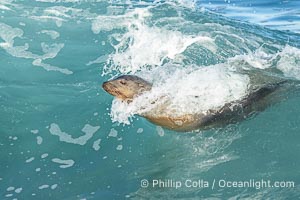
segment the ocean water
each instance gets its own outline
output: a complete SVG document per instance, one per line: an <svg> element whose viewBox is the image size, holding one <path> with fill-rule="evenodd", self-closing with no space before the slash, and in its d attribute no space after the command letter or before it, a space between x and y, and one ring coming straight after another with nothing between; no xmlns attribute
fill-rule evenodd
<svg viewBox="0 0 300 200"><path fill-rule="evenodd" d="M300 199L300 193L300 134L300 92L299 88L300 70L300 1L225 1L192 1L184 0L156 1L54 0L40 0L30 1L0 0L0 199L186 199ZM144 108L151 108L149 102L166 94L171 95L178 113L189 111L202 112L210 108L215 108L229 101L241 98L249 90L249 84L258 84L263 75L268 73L268 81L275 79L288 80L289 88L276 97L276 102L262 111L244 120L221 127L206 130L183 133L163 129L136 115L142 113ZM153 82L153 91L135 101L130 106L116 100L101 88L101 83L122 74L135 74ZM254 186L234 187L221 185L226 181L251 181L256 181ZM281 182L280 187L263 187L262 181ZM156 180L165 182L158 187L152 183ZM185 184L187 180L195 181L193 187ZM195 94L201 97L194 100Z"/></svg>

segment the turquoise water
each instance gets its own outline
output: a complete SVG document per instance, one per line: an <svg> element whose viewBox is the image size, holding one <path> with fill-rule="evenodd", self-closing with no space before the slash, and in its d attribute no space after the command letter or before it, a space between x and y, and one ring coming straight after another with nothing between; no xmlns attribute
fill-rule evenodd
<svg viewBox="0 0 300 200"><path fill-rule="evenodd" d="M242 1L232 2L214 1L208 2L170 1L166 2L136 1L119 1L39 0L29 2L6 0L0 2L0 162L0 199L230 199L298 199L300 195L299 150L300 97L298 81L300 77L300 48L299 21L299 10L297 1L281 1L284 3L246 4ZM154 82L162 91L170 89L161 85L161 80L170 80L178 82L186 75L199 73L208 79L204 83L207 90L220 91L212 89L217 85L225 86L221 90L232 92L228 84L214 77L225 77L223 69L231 68L244 81L238 69L243 68L251 71L270 72L272 76L288 79L294 86L282 95L279 101L258 114L237 123L218 128L190 133L179 133L162 129L135 115L134 111L125 109L101 88L102 82L121 74L138 74ZM294 182L293 187L268 188L211 186L222 179L234 181L262 180ZM267 9L269 13L280 14L280 20L266 20L272 24L272 30L252 18L243 19L238 16L239 11L230 7L257 10ZM204 180L209 183L209 188L201 187L151 187L151 180L174 180L175 181ZM185 79L184 92L193 92L194 85L201 86L197 79ZM214 73L201 74L199 70L217 67ZM150 181L149 188L140 187L143 179ZM277 10L278 6L284 10L293 10L287 14ZM286 21L291 22L288 29L281 24ZM191 104L183 98L179 105ZM238 94L241 88L237 88L232 95ZM224 9L215 9L221 5ZM213 102L212 98L205 102Z"/></svg>
<svg viewBox="0 0 300 200"><path fill-rule="evenodd" d="M219 0L214 0L210 1L204 0L199 2L201 3L199 4L209 9L234 19L246 21L262 25L272 29L277 29L290 31L299 33L299 24L300 20L299 15L299 1L295 0L270 0L258 1L232 0L234 1L228 0L221 1Z"/></svg>

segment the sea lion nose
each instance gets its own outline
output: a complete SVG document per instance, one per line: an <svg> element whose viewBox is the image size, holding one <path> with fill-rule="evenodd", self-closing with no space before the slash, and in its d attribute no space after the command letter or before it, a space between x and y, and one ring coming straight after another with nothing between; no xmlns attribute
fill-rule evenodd
<svg viewBox="0 0 300 200"><path fill-rule="evenodd" d="M102 84L102 88L106 91L108 91L109 86L109 82L107 81Z"/></svg>

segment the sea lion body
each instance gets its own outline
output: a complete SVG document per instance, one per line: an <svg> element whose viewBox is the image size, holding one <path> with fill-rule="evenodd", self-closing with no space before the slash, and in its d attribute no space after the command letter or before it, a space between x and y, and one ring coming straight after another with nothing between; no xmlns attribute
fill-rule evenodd
<svg viewBox="0 0 300 200"><path fill-rule="evenodd" d="M204 129L235 121L239 119L243 119L253 112L260 111L266 108L272 101L272 95L285 81L277 81L260 85L259 87L253 87L249 93L241 99L236 101L230 102L225 104L220 108L216 110L209 110L205 113L185 114L179 116L167 115L167 106L160 106L140 115L155 124L176 131L189 131L199 129ZM124 75L113 80L103 83L103 87L105 91L118 98L129 103L137 96L141 95L143 92L150 91L153 85L139 77L131 75Z"/></svg>

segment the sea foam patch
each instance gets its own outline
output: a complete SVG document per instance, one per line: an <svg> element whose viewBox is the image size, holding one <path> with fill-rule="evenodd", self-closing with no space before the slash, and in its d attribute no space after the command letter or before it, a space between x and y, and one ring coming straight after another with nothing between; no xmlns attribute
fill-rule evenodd
<svg viewBox="0 0 300 200"><path fill-rule="evenodd" d="M52 135L55 135L59 137L59 140L64 142L81 145L85 145L93 136L98 130L99 130L100 126L93 126L89 124L87 124L82 128L82 132L86 133L85 134L79 137L75 138L72 137L72 135L62 131L58 125L54 123L52 123L49 130Z"/></svg>
<svg viewBox="0 0 300 200"><path fill-rule="evenodd" d="M24 33L23 29L18 28L14 28L4 23L0 23L0 38L2 38L5 42L0 43L0 47L4 49L6 52L12 56L19 58L33 59L33 65L42 67L43 68L48 71L57 71L68 75L74 73L70 70L66 69L55 66L49 65L51 64L44 63L44 60L51 59L55 58L60 51L64 46L64 44L60 43L56 43L49 45L45 43L41 43L41 47L44 54L40 55L35 54L29 51L29 44L27 43L23 44L25 45L16 46L14 45L15 41L13 41L17 38L22 38Z"/></svg>
<svg viewBox="0 0 300 200"><path fill-rule="evenodd" d="M60 166L58 167L63 168L68 168L73 166L75 162L73 162L75 161L70 159L66 160L63 160L58 158L54 158L53 157L52 162L60 164Z"/></svg>
<svg viewBox="0 0 300 200"><path fill-rule="evenodd" d="M42 31L38 33L40 33L48 35L54 40L58 38L60 35L60 33L56 31L52 30L42 30Z"/></svg>

